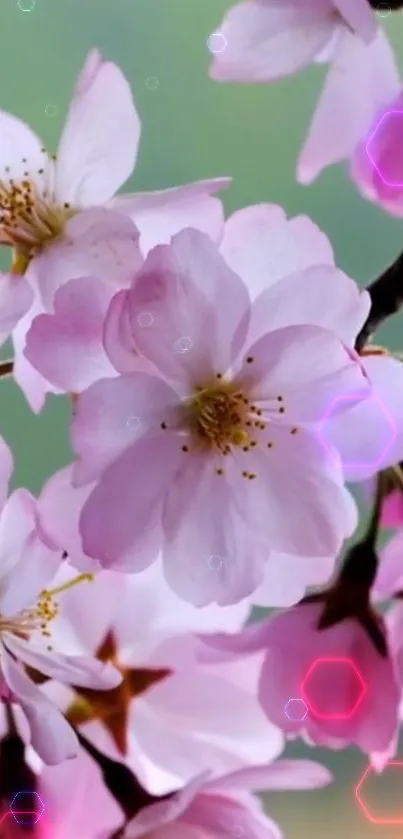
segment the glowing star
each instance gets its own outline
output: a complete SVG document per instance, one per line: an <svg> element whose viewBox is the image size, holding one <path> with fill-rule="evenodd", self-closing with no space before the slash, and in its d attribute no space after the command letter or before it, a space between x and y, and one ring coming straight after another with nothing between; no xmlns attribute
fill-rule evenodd
<svg viewBox="0 0 403 839"><path fill-rule="evenodd" d="M403 181L390 180L385 174L385 171L380 168L379 152L382 151L382 131L387 138L390 133L400 132L403 125L403 111L395 110L390 110L383 114L372 133L366 145L366 152L371 163L384 184L389 187L399 189L403 187ZM388 154L383 155L384 165L388 164ZM378 149L378 160L374 148L376 142Z"/></svg>
<svg viewBox="0 0 403 839"><path fill-rule="evenodd" d="M381 825L403 825L403 805L399 801L400 812L394 815L388 817L375 812L375 807L368 802L368 794L364 795L364 788L367 781L373 776L374 780L380 776L374 770L373 766L369 765L365 771L358 784L355 791L356 798L365 816L372 824ZM403 770L403 761L396 761L392 760L387 762L383 768L382 774L383 779L389 769L389 774L398 774L393 770L399 770L401 774ZM402 775L400 775L399 781L401 785Z"/></svg>
<svg viewBox="0 0 403 839"><path fill-rule="evenodd" d="M288 719L293 722L295 721L299 722L304 720L308 712L308 707L305 701L301 698L290 698L287 703L284 709L284 712Z"/></svg>
<svg viewBox="0 0 403 839"><path fill-rule="evenodd" d="M36 791L18 791L14 797L9 808L9 813L12 814L16 822L21 825L35 825L41 818L45 811L45 805ZM28 798L28 808L26 808L27 802Z"/></svg>

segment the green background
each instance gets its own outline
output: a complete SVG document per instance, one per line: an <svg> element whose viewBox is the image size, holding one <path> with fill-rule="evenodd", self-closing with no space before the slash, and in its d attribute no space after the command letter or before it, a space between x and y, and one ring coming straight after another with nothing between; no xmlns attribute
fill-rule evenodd
<svg viewBox="0 0 403 839"><path fill-rule="evenodd" d="M205 44L209 34L218 28L229 0L35 0L0 0L0 106L22 117L42 136L47 148L55 150L72 87L88 50L96 45L106 57L119 64L131 82L143 127L137 171L127 189L159 189L207 177L231 175L235 183L223 196L226 212L264 200L284 205L289 215L307 213L325 230L333 244L339 266L364 285L391 262L402 248L402 223L362 200L355 190L344 166L332 167L310 188L298 186L294 177L296 161L325 69L316 67L273 86L221 85L208 80L209 54ZM316 757L335 771L335 783L326 790L309 793L275 793L267 796L268 808L290 839L340 839L341 832L350 839L403 836L403 828L375 827L367 822L355 802L354 789L367 764L364 756L351 749L338 754L299 745L288 749L291 755ZM15 482L38 491L45 478L68 461L67 426L69 407L67 400L52 398L41 416L32 416L23 397L11 381L0 382L0 432L13 447L16 458ZM403 812L403 768L391 783L386 777L371 794L384 812L399 800ZM403 61L403 15L393 15L384 24L398 53ZM397 317L378 337L396 349L403 349L401 322ZM8 254L0 262L2 268L8 267Z"/></svg>

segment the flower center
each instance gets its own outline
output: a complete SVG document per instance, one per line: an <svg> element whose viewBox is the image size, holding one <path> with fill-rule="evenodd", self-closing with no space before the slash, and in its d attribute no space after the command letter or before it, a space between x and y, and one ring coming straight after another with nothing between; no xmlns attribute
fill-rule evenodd
<svg viewBox="0 0 403 839"><path fill-rule="evenodd" d="M215 450L222 454L228 453L232 445L246 447L249 443L249 429L253 424L253 415L258 416L262 413L255 406L250 404L248 397L233 383L224 381L219 376L217 381L205 387L196 388L195 394L185 406L186 424L197 441L205 447ZM266 423L260 422L258 427L265 428Z"/></svg>
<svg viewBox="0 0 403 839"><path fill-rule="evenodd" d="M34 179L27 167L21 177L12 177L10 167L5 168L6 175L0 181L0 243L15 248L15 262L12 270L16 271L16 263L26 268L29 261L38 251L62 234L66 223L76 212L67 202L62 206L55 204L52 197L51 177L52 173L49 167L49 159L46 149L42 149L44 160L43 168L37 170ZM27 160L23 158L22 163L24 167L28 166Z"/></svg>
<svg viewBox="0 0 403 839"><path fill-rule="evenodd" d="M61 593L86 580L92 580L94 575L88 574L81 574L57 588L50 590L43 590L40 594L36 604L32 608L23 610L15 616L8 617L0 615L0 633L7 632L23 639L28 640L32 633L39 631L42 636L47 637L51 637L51 633L49 630L49 624L59 615L59 605L54 599L54 595Z"/></svg>

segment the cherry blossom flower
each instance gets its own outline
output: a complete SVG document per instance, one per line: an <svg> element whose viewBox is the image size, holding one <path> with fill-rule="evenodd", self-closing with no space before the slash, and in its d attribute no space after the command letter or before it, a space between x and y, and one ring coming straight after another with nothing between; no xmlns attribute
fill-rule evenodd
<svg viewBox="0 0 403 839"><path fill-rule="evenodd" d="M116 64L105 61L97 50L91 50L77 81L56 156L48 154L41 139L19 118L0 111L0 243L14 249L13 274L25 274L37 297L33 308L16 333L16 378L26 392L32 407L38 411L43 403L41 383L21 356L26 332L34 316L44 309L51 311L54 293L64 280L96 272L89 265L100 267L106 257L105 272L112 262L118 263L121 275L122 243L116 257L111 239L121 239L126 236L138 238L135 226L128 227L129 216L135 219L143 252L156 243L169 240L170 236L189 223L218 239L222 233L223 217L221 203L213 194L229 184L229 179L219 178L157 192L130 194L114 199L116 192L131 175L136 163L141 127L128 82ZM5 305L0 320L0 337L3 317L8 331L28 308L30 291L19 278L6 275L1 278L0 306ZM10 282L15 289L16 299L10 302ZM98 218L96 210L104 209L105 214ZM106 232L109 242L103 241Z"/></svg>
<svg viewBox="0 0 403 839"><path fill-rule="evenodd" d="M114 688L121 680L120 674L111 666L104 667L89 657L68 657L53 649L49 627L58 613L58 604L55 598L61 589L45 588L53 579L61 561L60 552L56 553L43 542L37 525L36 501L26 489L15 490L6 501L6 483L10 475L11 455L2 441L0 455L3 460L0 470L0 476L5 483L1 486L0 496L3 501L0 518L0 653L1 659L0 690L2 699L20 705L29 724L31 743L45 762L54 763L73 757L77 750L77 741L74 733L59 711L31 680L25 669L29 667L50 677L56 677L64 682L102 689Z"/></svg>
<svg viewBox="0 0 403 839"><path fill-rule="evenodd" d="M62 687L55 682L44 686L47 695L57 702L71 724L78 726L84 735L108 756L129 766L149 792L161 795L188 781L196 773L211 767L216 774L254 763L264 764L278 756L283 746L282 734L265 717L257 699L257 683L261 662L260 654L243 660L241 669L235 661L226 666L202 665L198 660L199 642L193 633L210 633L219 628L228 631L240 629L249 613L249 605L221 608L214 606L198 609L178 599L165 583L160 563L138 575L124 575L112 572L101 572L90 587L79 586L64 593L63 614L53 625L53 635L60 649L70 655L95 656L96 660L113 664L122 673L122 682L116 689L105 694L94 689ZM58 577L63 586L75 573L65 565Z"/></svg>
<svg viewBox="0 0 403 839"><path fill-rule="evenodd" d="M378 27L376 17L367 0L254 0L236 4L227 14L219 30L227 46L214 56L211 67L211 77L219 81L252 82L270 82L298 72L311 63L329 63L330 67L298 165L298 179L303 183L311 183L324 167L349 157L361 139L365 137L375 115L399 90L399 77L393 53L386 36Z"/></svg>
<svg viewBox="0 0 403 839"><path fill-rule="evenodd" d="M403 213L403 173L401 153L401 147L403 124L402 110L403 104L403 94L400 87L399 91L393 91L389 100L383 103L384 107L375 114L372 122L352 155L350 171L354 182L366 198L381 205L386 211L395 216L401 217Z"/></svg>
<svg viewBox="0 0 403 839"><path fill-rule="evenodd" d="M254 767L241 770L211 781L207 775L196 778L169 800L158 802L143 809L127 826L123 835L125 839L174 839L221 839L229 835L241 838L246 836L252 839L278 839L281 835L278 825L264 814L262 803L249 792L257 788L268 790L311 789L327 785L331 779L328 771L314 761L280 760L266 767Z"/></svg>
<svg viewBox="0 0 403 839"><path fill-rule="evenodd" d="M386 756L395 749L398 726L398 714L401 692L398 677L395 640L380 615L372 610L367 629L354 617L343 619L328 628L318 629L325 603L325 593L321 603L319 595L310 603L310 598L287 611L252 625L237 636L206 637L205 642L213 646L213 660L225 660L225 653L230 656L265 649L266 654L261 673L259 692L261 703L269 718L289 735L299 734L308 738L311 744L340 749L353 744L370 755L374 765L381 767ZM290 699L303 700L305 713L288 714L285 710ZM370 620L375 624L385 646L383 651L378 650L370 634Z"/></svg>
<svg viewBox="0 0 403 839"><path fill-rule="evenodd" d="M355 524L355 508L341 481L341 467L334 452L330 453L315 434L315 428L334 399L344 393L359 400L371 392L359 362L331 330L305 324L305 303L301 303L300 326L286 326L289 303L287 283L275 287L281 328L266 318L274 298L270 294L251 305L246 285L226 264L209 238L195 231L182 231L167 245L152 250L128 293L115 295L105 327L105 342L111 359L122 375L95 383L77 399L72 426L72 442L79 459L75 469L76 484L98 482L82 510L81 525L84 551L108 567L128 561L133 570L145 567L155 559L158 540L162 543L165 575L175 591L198 606L215 600L223 606L247 596L262 580L262 569L270 551L319 556L334 554ZM148 372L137 372L138 353L155 367ZM308 288L294 279L292 283L305 300ZM217 575L211 575L211 558L220 559ZM295 527L289 528L289 504L295 517ZM135 356L126 343L131 340L137 351ZM134 416L140 419L135 427L127 419ZM340 398L340 411L349 408ZM292 310L289 321L299 320ZM141 482L132 478L141 473Z"/></svg>

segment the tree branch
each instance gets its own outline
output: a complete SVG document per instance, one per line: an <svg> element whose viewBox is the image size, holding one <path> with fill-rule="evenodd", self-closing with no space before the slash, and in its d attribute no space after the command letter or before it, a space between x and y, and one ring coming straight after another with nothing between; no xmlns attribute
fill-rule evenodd
<svg viewBox="0 0 403 839"><path fill-rule="evenodd" d="M355 347L359 353L375 332L382 324L388 318L399 311L403 304L403 252L389 268L366 288L369 293L371 298L371 307L369 315L357 338Z"/></svg>

